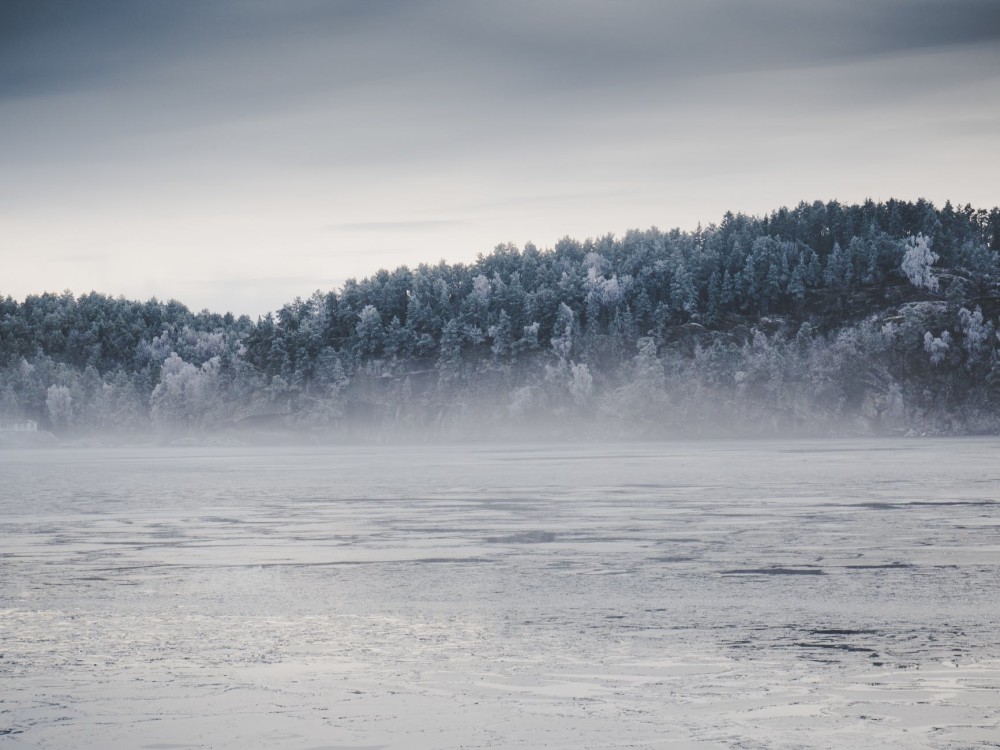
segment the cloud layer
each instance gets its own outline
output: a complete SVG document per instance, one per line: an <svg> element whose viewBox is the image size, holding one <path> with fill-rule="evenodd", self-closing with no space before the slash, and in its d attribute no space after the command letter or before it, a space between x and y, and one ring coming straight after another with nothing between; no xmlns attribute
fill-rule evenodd
<svg viewBox="0 0 1000 750"><path fill-rule="evenodd" d="M329 2L70 2L9 0L0 6L0 253L6 270L0 292L19 295L51 288L180 298L189 304L258 314L289 298L288 277L326 284L395 264L469 259L503 241L550 243L566 233L581 236L655 224L688 226L717 219L725 209L759 211L802 199L890 197L1000 204L992 175L1000 169L1000 5L982 0L838 2L707 0L703 2L396 2L373 0Z"/></svg>

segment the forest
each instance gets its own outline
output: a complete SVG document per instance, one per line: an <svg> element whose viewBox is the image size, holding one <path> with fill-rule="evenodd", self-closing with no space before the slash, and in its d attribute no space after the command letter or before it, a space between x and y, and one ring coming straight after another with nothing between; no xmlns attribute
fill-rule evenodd
<svg viewBox="0 0 1000 750"><path fill-rule="evenodd" d="M576 437L669 438L727 436L898 434L994 434L1000 431L1000 210L891 200L853 205L813 202L759 216L727 213L718 223L690 231L647 229L577 241L566 237L550 249L501 245L471 263L404 266L294 300L258 320L203 311L196 314L177 301L131 301L91 292L0 298L0 418L33 418L41 428L67 440L88 435L148 435L165 441L208 435L327 439Z"/></svg>

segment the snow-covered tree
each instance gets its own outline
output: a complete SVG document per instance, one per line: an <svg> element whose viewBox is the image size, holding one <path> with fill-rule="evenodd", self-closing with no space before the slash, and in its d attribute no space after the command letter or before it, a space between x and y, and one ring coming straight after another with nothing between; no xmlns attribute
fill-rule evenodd
<svg viewBox="0 0 1000 750"><path fill-rule="evenodd" d="M906 248L901 267L902 271L914 286L936 292L939 287L938 280L932 271L932 266L939 258L938 254L930 250L931 240L922 234L915 237L909 237L904 244Z"/></svg>
<svg viewBox="0 0 1000 750"><path fill-rule="evenodd" d="M536 321L528 325L523 326L522 331L522 338L515 342L515 351L539 349L539 335L540 324Z"/></svg>
<svg viewBox="0 0 1000 750"><path fill-rule="evenodd" d="M462 346L464 338L461 325L455 320L451 320L445 326L441 336L438 359L435 365L439 374L439 385L444 386L453 385L458 379L462 362Z"/></svg>
<svg viewBox="0 0 1000 750"><path fill-rule="evenodd" d="M569 391L574 400L578 404L584 404L590 397L593 390L593 378L587 365L582 364L570 364L570 372Z"/></svg>
<svg viewBox="0 0 1000 750"><path fill-rule="evenodd" d="M824 272L824 279L830 287L840 290L850 289L854 271L851 255L848 251L841 248L840 244L835 242L832 251L828 257L826 268Z"/></svg>
<svg viewBox="0 0 1000 750"><path fill-rule="evenodd" d="M551 345L554 352L561 360L568 360L573 346L573 339L575 323L575 316L573 310L564 303L560 303L557 313L551 340Z"/></svg>
<svg viewBox="0 0 1000 750"><path fill-rule="evenodd" d="M505 310L501 310L497 323L489 327L488 334L492 340L491 349L492 354L497 358L501 358L509 355L513 344L512 339L511 321L510 317Z"/></svg>
<svg viewBox="0 0 1000 750"><path fill-rule="evenodd" d="M489 302L491 291L491 284L489 279L483 274L479 274L473 280L473 289L471 295L472 298L477 304L486 306Z"/></svg>
<svg viewBox="0 0 1000 750"><path fill-rule="evenodd" d="M365 355L375 355L381 351L384 341L384 330L378 310L372 305L366 305L358 315L358 322L355 328L357 334L359 351Z"/></svg>
<svg viewBox="0 0 1000 750"><path fill-rule="evenodd" d="M945 358L950 348L951 336L948 331L943 331L940 337L936 337L929 331L924 334L924 350L929 354L932 364L939 365Z"/></svg>
<svg viewBox="0 0 1000 750"><path fill-rule="evenodd" d="M48 388L46 398L46 408L51 422L54 428L61 429L68 427L73 422L73 406L71 393L68 387L61 385L53 385Z"/></svg>
<svg viewBox="0 0 1000 750"><path fill-rule="evenodd" d="M987 343L992 338L993 328L992 324L985 322L981 309L978 305L973 312L964 307L960 309L958 329L964 336L964 343L970 362L979 359L986 350Z"/></svg>
<svg viewBox="0 0 1000 750"><path fill-rule="evenodd" d="M169 430L186 429L210 424L219 407L218 390L219 358L213 358L199 367L185 361L174 352L162 365L159 383L150 395L151 415L155 427Z"/></svg>

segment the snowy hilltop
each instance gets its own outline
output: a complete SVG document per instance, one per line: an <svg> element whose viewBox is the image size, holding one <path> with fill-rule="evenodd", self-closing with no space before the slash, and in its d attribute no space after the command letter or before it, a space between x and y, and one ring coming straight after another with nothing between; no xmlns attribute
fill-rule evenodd
<svg viewBox="0 0 1000 750"><path fill-rule="evenodd" d="M502 245L473 263L401 267L295 301L258 320L189 310L178 302L134 302L90 293L0 299L0 417L37 420L39 428L70 436L91 432L143 432L174 437L219 431L341 437L498 435L663 437L719 434L964 433L1000 431L1000 263L1000 211L895 201L854 205L807 203L760 217L727 214L719 224L691 231L652 229L579 241L566 238L550 249Z"/></svg>

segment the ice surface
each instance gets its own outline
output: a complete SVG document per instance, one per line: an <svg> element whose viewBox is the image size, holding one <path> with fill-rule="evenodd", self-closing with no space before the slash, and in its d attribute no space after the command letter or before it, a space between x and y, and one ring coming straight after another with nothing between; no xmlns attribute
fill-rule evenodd
<svg viewBox="0 0 1000 750"><path fill-rule="evenodd" d="M0 748L454 748L953 747L997 746L1000 720L1000 440L965 440L494 447L89 450L0 453Z"/></svg>

